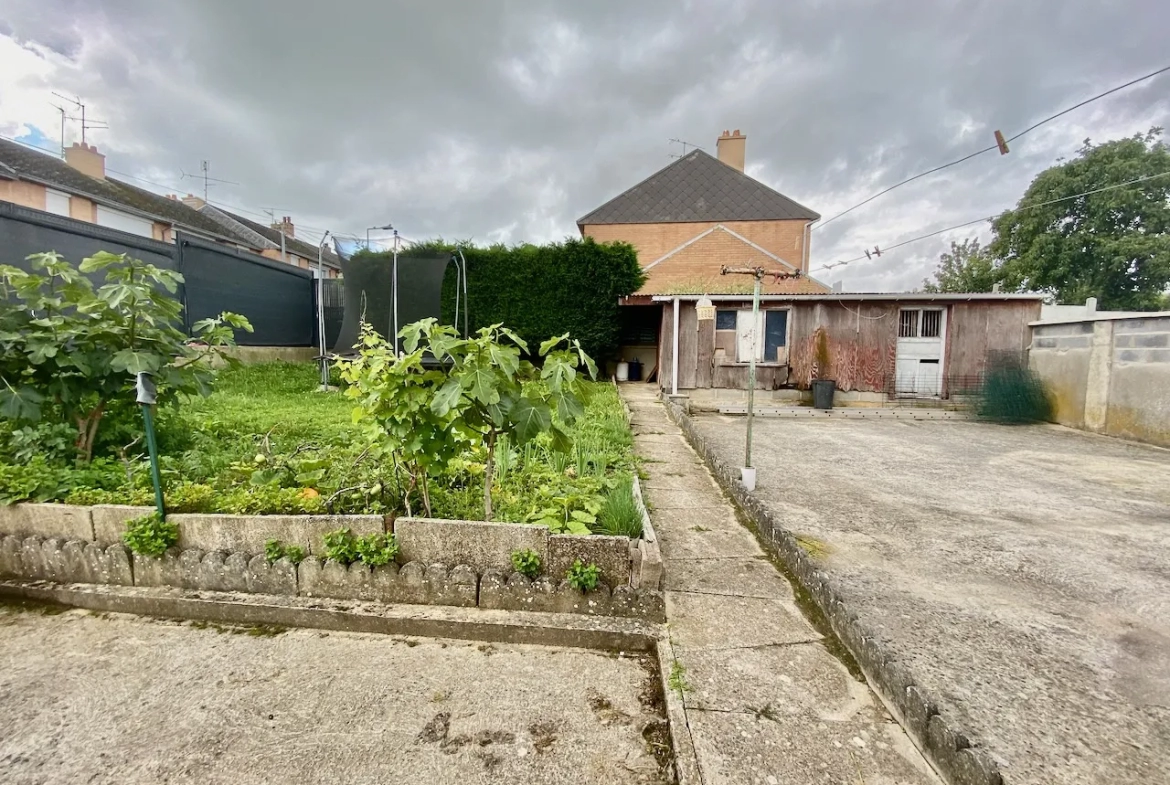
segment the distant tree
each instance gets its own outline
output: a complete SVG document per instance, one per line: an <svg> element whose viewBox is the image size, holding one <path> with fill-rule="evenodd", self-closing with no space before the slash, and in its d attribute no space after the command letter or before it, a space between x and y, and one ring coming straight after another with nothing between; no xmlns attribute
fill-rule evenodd
<svg viewBox="0 0 1170 785"><path fill-rule="evenodd" d="M1058 303L1077 304L1095 296L1102 310L1150 310L1158 307L1170 281L1170 150L1159 139L1162 128L1152 128L1148 133L1095 145L1086 140L1076 158L1051 167L1036 177L1016 207L993 220L995 238L988 249L1000 265L1006 288L1050 293ZM1143 182L1091 193L1143 177Z"/></svg>
<svg viewBox="0 0 1170 785"><path fill-rule="evenodd" d="M989 251L982 247L978 239L968 238L960 244L952 241L950 251L942 253L933 280L925 279L922 285L925 291L934 293L989 292L993 290L993 285L1001 280L1001 276Z"/></svg>

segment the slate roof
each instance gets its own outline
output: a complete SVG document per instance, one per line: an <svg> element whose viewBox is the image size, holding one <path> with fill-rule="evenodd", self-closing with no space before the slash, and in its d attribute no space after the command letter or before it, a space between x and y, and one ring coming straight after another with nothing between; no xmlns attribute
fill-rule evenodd
<svg viewBox="0 0 1170 785"><path fill-rule="evenodd" d="M578 225L684 222L778 220L817 220L820 215L701 150L694 150L578 220Z"/></svg>
<svg viewBox="0 0 1170 785"><path fill-rule="evenodd" d="M276 248L280 248L281 240L281 232L273 227L261 224L221 208L215 208L231 219L238 222L248 229L260 235ZM285 247L288 252L295 254L311 262L315 262L318 257L318 247L312 243L308 243L298 239L285 237ZM332 249L326 247L323 257L324 263L333 268L340 269L340 260Z"/></svg>
<svg viewBox="0 0 1170 785"><path fill-rule="evenodd" d="M189 230L249 246L248 238L236 234L226 227L176 199L170 199L111 177L101 180L90 177L73 168L59 158L4 139L0 139L0 169L14 177L38 182L63 191L92 198L95 202L111 206L122 206Z"/></svg>

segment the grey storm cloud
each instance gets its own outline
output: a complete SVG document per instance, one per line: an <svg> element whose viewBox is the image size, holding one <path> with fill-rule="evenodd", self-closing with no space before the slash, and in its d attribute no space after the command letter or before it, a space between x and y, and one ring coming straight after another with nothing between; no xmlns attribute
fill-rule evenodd
<svg viewBox="0 0 1170 785"><path fill-rule="evenodd" d="M829 217L889 184L992 143L995 128L1009 135L1088 96L1169 63L1170 6L1161 0L1121 2L716 2L283 2L261 0L187 3L0 0L3 35L62 54L78 65L61 71L59 89L80 94L112 129L94 136L116 169L180 190L197 191L202 185L179 176L209 159L213 176L239 183L213 187L211 201L288 214L312 237L324 230L359 235L390 220L407 237L543 242L576 233L575 219L669 162L675 137L711 150L720 130L740 128L748 135L748 173ZM1140 132L1170 117L1170 73L1079 110L1018 141L1008 157L988 154L897 191L813 232L813 267L1010 207L1040 170L1074 151L1085 136L1104 139ZM903 289L920 285L951 236L943 235L870 261L815 274L855 290ZM979 225L952 237L974 236Z"/></svg>

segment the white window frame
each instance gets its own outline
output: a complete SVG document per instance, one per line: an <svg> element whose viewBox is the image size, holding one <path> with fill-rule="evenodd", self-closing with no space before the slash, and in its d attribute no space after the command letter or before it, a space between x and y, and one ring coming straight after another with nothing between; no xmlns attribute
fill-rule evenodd
<svg viewBox="0 0 1170 785"><path fill-rule="evenodd" d="M718 308L723 311L731 310L736 313L736 329L717 329L718 322L716 318L716 333L736 333L736 354L734 363L746 366L750 361L751 348L744 348L752 340L758 337L758 342L755 346L756 364L766 366L776 366L787 365L788 362L764 361L766 314L770 311L783 311L787 313L785 324L785 350L791 346L792 315L791 308L761 308L758 313L755 334L751 332L752 308Z"/></svg>
<svg viewBox="0 0 1170 785"><path fill-rule="evenodd" d="M154 224L153 220L98 204L96 208L95 215L96 223L101 226L152 239L154 235Z"/></svg>
<svg viewBox="0 0 1170 785"><path fill-rule="evenodd" d="M60 216L67 217L71 217L71 196L67 193L58 191L50 188L45 188L46 205L45 210L49 213Z"/></svg>

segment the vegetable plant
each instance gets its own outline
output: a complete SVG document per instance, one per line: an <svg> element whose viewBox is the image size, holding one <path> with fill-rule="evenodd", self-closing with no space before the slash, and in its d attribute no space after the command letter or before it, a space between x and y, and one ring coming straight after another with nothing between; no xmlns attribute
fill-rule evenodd
<svg viewBox="0 0 1170 785"><path fill-rule="evenodd" d="M29 256L31 273L9 265L0 265L0 415L13 421L38 422L50 414L75 427L76 458L81 464L90 462L100 423L112 404L133 399L134 375L141 372L153 374L163 403L181 393L208 395L213 374L211 359L225 359L221 349L234 343L233 328L251 331L251 324L241 315L225 312L216 318L197 321L193 326L194 342L179 328L182 305L174 295L183 279L180 274L127 256L103 251L86 258L76 268L54 251ZM103 283L96 288L87 275L103 274Z"/></svg>

